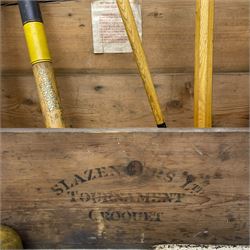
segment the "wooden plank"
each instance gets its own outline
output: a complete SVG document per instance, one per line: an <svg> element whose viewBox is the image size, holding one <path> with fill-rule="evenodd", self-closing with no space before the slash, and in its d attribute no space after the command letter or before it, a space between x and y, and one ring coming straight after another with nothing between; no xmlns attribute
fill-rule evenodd
<svg viewBox="0 0 250 250"><path fill-rule="evenodd" d="M213 250L217 249L222 250L246 250L244 249L248 250L249 248L249 246L245 245L229 245L231 246L223 245L207 245L203 246L195 245L177 245L169 244L167 245L161 245L155 246L154 250L167 250L171 249L176 250L203 250L201 249Z"/></svg>
<svg viewBox="0 0 250 250"><path fill-rule="evenodd" d="M84 75L80 74L78 75L60 75L57 77L58 83L58 87L61 97L65 120L67 127L103 128L112 127L154 127L154 121L141 80L139 75L126 74L122 75L98 74L90 74ZM249 119L249 74L216 74L214 77L214 86L213 115L214 127L248 127ZM22 76L5 76L2 80L2 107L1 111L2 127L43 127L42 116L40 110L35 84L32 75ZM170 127L193 127L193 74L154 74L154 80L161 104L162 110L169 115L167 117L167 122Z"/></svg>
<svg viewBox="0 0 250 250"><path fill-rule="evenodd" d="M195 46L195 66L194 101L194 126L200 128L210 128L212 125L212 95L213 89L212 85L213 77L213 53L214 19L214 0L196 0L196 23Z"/></svg>
<svg viewBox="0 0 250 250"><path fill-rule="evenodd" d="M148 247L162 243L191 244L249 244L249 138L248 129L234 130L225 129L217 130L165 130L150 129L146 132L141 131L117 130L110 131L100 130L68 130L53 131L52 130L16 130L2 133L1 210L2 222L14 227L21 235L27 248L75 248Z"/></svg>
<svg viewBox="0 0 250 250"><path fill-rule="evenodd" d="M41 4L45 24L49 42L49 46L52 53L55 68L59 70L84 71L108 71L125 72L136 71L136 65L131 54L114 54L93 55L91 23L90 0L80 0L78 1L61 1L57 3L45 3ZM153 72L192 72L194 65L195 0L143 0L142 8L143 18L143 42L145 50L148 56L149 65ZM249 60L248 56L249 46L249 0L217 0L215 6L215 53L214 64L216 72L243 71L248 71L249 67ZM7 6L1 8L1 12L2 28L1 32L2 50L2 64L1 69L5 71L17 71L22 70L26 71L30 70L30 66L21 23L20 17L17 6Z"/></svg>

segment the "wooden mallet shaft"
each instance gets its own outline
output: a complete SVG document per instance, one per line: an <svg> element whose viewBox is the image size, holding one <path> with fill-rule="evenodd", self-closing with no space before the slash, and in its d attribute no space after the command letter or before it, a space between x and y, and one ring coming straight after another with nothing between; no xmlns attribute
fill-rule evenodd
<svg viewBox="0 0 250 250"><path fill-rule="evenodd" d="M57 87L56 81L51 61L51 57L49 51L45 32L41 14L39 6L36 0L19 0L18 2L23 24L24 31L33 71L37 87L39 99L46 127L49 128L63 128L65 127L62 115L62 112L59 94Z"/></svg>
<svg viewBox="0 0 250 250"><path fill-rule="evenodd" d="M194 94L194 126L198 128L208 128L212 127L212 89L213 67L213 37L214 15L214 0L196 0L196 18L195 53L195 71Z"/></svg>
<svg viewBox="0 0 250 250"><path fill-rule="evenodd" d="M158 99L149 68L148 64L142 44L141 40L133 13L129 0L116 0L126 31L132 48L141 77L144 83L144 85L148 98L156 123L158 127L166 127L165 121Z"/></svg>

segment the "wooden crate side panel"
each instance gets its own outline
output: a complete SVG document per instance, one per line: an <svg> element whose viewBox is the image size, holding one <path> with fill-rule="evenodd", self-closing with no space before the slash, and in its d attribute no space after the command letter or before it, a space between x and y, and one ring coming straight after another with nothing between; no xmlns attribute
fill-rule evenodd
<svg viewBox="0 0 250 250"><path fill-rule="evenodd" d="M53 60L55 68L60 70L83 71L112 71L121 72L136 71L136 65L131 54L110 54L94 55L92 41L90 0L81 0L77 1L58 1L58 3L45 3L41 4L45 24L49 42L49 46L53 56ZM195 17L195 0L182 0L178 1L172 0L167 1L163 0L143 0L142 6L143 20L143 41L150 66L153 71L176 72L192 72L194 67L194 49ZM215 72L248 71L249 67L249 0L216 0L215 13L214 63ZM1 9L2 30L1 31L2 49L1 53L2 57L2 70L7 71L30 71L30 66L21 23L20 17L17 6L8 6Z"/></svg>
<svg viewBox="0 0 250 250"><path fill-rule="evenodd" d="M155 125L153 116L151 112L142 82L138 75L111 75L90 74L88 75L62 75L57 77L59 90L62 98L62 103L67 127L103 128L112 127L154 127ZM1 112L2 122L2 127L44 127L33 76L7 76L2 78L2 108ZM247 127L249 119L249 95L248 74L220 74L214 76L213 113L213 127ZM193 75L189 74L155 74L154 77L156 87L164 114L170 127L193 127Z"/></svg>
<svg viewBox="0 0 250 250"><path fill-rule="evenodd" d="M249 240L249 159L248 132L218 133L180 133L163 132L159 133L125 132L104 133L53 133L2 133L2 170L1 174L2 192L2 222L14 227L21 233L27 248L40 248L133 247L146 247L162 243L237 244L248 244Z"/></svg>

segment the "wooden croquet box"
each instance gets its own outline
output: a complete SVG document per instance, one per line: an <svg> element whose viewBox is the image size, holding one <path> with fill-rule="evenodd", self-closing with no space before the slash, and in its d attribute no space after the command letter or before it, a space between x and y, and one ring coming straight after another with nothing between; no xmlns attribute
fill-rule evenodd
<svg viewBox="0 0 250 250"><path fill-rule="evenodd" d="M213 129L193 129L193 89L195 10L195 0L145 0L141 2L143 18L143 42L159 97L170 129L154 129L154 121L141 80L138 74L132 54L107 54L95 55L93 51L90 0L55 1L42 1L41 7L61 97L67 129L54 130L44 129L35 84L30 65L17 4L12 1L1 1L1 28L1 158L1 223L11 226L19 232L26 248L143 248L162 243L209 244L249 244L249 238L249 18L249 0L215 0L214 66L213 93Z"/></svg>

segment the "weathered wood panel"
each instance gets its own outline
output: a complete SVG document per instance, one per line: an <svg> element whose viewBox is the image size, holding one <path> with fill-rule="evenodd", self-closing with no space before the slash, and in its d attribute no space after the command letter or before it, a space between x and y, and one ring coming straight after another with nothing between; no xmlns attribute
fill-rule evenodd
<svg viewBox="0 0 250 250"><path fill-rule="evenodd" d="M41 4L50 48L53 56L55 68L60 70L85 71L97 71L101 70L106 71L136 71L136 65L131 54L114 54L93 55L91 23L90 0L78 0L76 1L60 1L56 3L45 3ZM194 64L195 0L143 0L142 6L143 20L143 42L149 62L152 71L177 72L189 72L193 71ZM214 67L216 72L225 71L248 71L249 67L249 0L216 0L215 9ZM30 70L30 66L20 18L17 6L12 6L2 7L1 12L2 28L1 32L2 50L2 71Z"/></svg>
<svg viewBox="0 0 250 250"><path fill-rule="evenodd" d="M103 128L108 127L154 127L155 124L141 80L138 75L125 74L124 75L94 74L80 75L62 75L57 77L59 90L62 98L62 104L67 127ZM220 74L214 76L213 113L213 127L247 127L249 120L249 74ZM1 113L2 123L2 127L44 127L33 77L29 76L7 76L2 78L2 108ZM170 127L193 127L193 74L155 74L154 79L161 104L163 110L167 119L167 122Z"/></svg>
<svg viewBox="0 0 250 250"><path fill-rule="evenodd" d="M56 248L147 247L162 243L227 244L249 244L249 137L248 130L156 130L126 130L67 130L52 131L44 130L8 130L2 133L1 210L2 222L12 226L19 231L27 248Z"/></svg>
<svg viewBox="0 0 250 250"><path fill-rule="evenodd" d="M245 245L246 246L240 245L206 245L202 246L198 245L186 245L180 244L182 245L167 244L169 245L158 245L153 248L156 250L167 250L171 249L176 250L201 250L205 249L210 250L240 250L249 250L249 246Z"/></svg>

